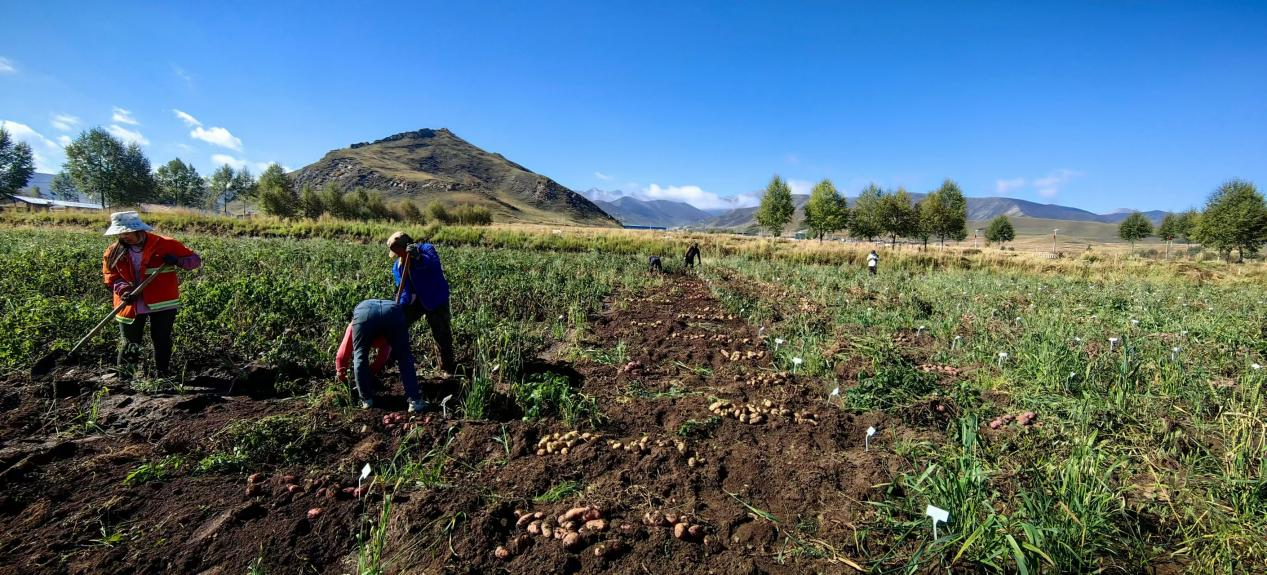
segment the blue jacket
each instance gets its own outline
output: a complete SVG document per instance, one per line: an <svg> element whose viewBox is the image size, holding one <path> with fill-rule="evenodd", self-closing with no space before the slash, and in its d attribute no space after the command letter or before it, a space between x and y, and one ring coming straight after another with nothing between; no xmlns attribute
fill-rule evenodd
<svg viewBox="0 0 1267 575"><path fill-rule="evenodd" d="M401 291L401 295L398 303L405 306L415 302L420 304L424 310L431 311L448 303L450 296L450 289L442 268L439 256L434 246L429 243L421 243L408 246L411 252L409 280ZM397 258L392 269L396 286L400 285L402 275L403 259Z"/></svg>

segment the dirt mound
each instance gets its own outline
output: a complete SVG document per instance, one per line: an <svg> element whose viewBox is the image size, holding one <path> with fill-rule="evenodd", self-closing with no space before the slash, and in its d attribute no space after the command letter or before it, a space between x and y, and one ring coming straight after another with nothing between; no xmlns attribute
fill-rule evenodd
<svg viewBox="0 0 1267 575"><path fill-rule="evenodd" d="M530 370L557 374L594 399L603 417L576 430L557 420L459 421L440 416L386 417L383 411L315 409L305 399L264 399L204 386L179 394L135 394L83 376L76 395L50 394L45 384L11 380L0 397L0 515L9 528L0 533L0 573L109 573L142 572L241 573L256 561L270 573L349 573L376 556L387 572L492 573L496 572L731 573L843 572L859 550L828 544L854 540L854 528L871 514L868 504L899 471L901 460L882 446L863 451L863 429L897 424L878 414L850 415L828 403L824 382L775 371L764 343L752 328L722 308L701 279L671 278L656 292L619 295L593 323L591 339L564 358L543 357ZM231 470L206 463L245 422L309 423L301 437L271 431L283 440L266 464ZM389 501L379 484L366 492L354 492L362 465L382 467L404 460L419 462L399 477ZM150 481L128 480L147 464ZM178 460L181 466L163 471L159 462Z"/></svg>

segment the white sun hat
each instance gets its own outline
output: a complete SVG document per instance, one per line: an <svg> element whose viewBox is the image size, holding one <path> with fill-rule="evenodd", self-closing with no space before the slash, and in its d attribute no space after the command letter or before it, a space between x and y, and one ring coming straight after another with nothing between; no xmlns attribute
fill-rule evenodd
<svg viewBox="0 0 1267 575"><path fill-rule="evenodd" d="M130 232L145 231L152 230L152 227L144 223L141 219L138 212L134 211L127 211L125 212L116 212L111 214L111 225L103 235L108 236L117 235Z"/></svg>

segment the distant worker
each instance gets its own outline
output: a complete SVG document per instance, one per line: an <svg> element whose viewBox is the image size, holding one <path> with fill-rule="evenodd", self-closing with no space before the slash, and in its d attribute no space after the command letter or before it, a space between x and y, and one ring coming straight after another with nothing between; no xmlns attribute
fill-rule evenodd
<svg viewBox="0 0 1267 575"><path fill-rule="evenodd" d="M649 272L661 272L664 270L662 268L661 257L652 255L649 259Z"/></svg>
<svg viewBox="0 0 1267 575"><path fill-rule="evenodd" d="M397 231L388 238L387 247L396 257L392 270L397 290L396 302L402 306L408 325L412 326L418 319L425 317L439 351L441 368L445 378L454 376L457 370L451 325L450 290L438 253L432 243L420 242L416 243L407 233Z"/></svg>
<svg viewBox="0 0 1267 575"><path fill-rule="evenodd" d="M369 357L371 348L378 346L380 353L380 370L384 350L397 364L401 381L408 404L408 412L419 412L427 409L428 404L422 399L417 380L413 354L410 347L408 325L403 307L389 300L371 299L360 302L354 309L351 324L352 375L363 409L374 407L378 385Z"/></svg>
<svg viewBox="0 0 1267 575"><path fill-rule="evenodd" d="M685 257L685 261L687 269L693 269L697 261L702 264L702 256L697 242L692 242L687 251Z"/></svg>
<svg viewBox="0 0 1267 575"><path fill-rule="evenodd" d="M870 275L876 275L877 273L878 260L879 260L877 252L873 249L867 257L867 265Z"/></svg>
<svg viewBox="0 0 1267 575"><path fill-rule="evenodd" d="M115 316L120 328L120 344L116 361L120 367L133 362L140 354L146 322L150 324L150 337L154 350L155 369L159 377L171 376L170 362L173 350L173 329L179 303L179 278L174 268L193 270L203 265L200 256L178 241L152 232L152 227L144 223L136 211L112 213L110 226L103 235L118 237L104 252L102 270L104 282L112 291L114 304L129 303ZM153 274L158 274L141 293L134 293L134 286L138 286Z"/></svg>

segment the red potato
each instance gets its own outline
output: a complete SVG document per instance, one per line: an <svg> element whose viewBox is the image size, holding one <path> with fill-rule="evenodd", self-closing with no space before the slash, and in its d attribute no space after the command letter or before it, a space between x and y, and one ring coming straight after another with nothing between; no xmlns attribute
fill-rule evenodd
<svg viewBox="0 0 1267 575"><path fill-rule="evenodd" d="M596 520L602 518L602 513L600 509L596 507L590 507L590 509L584 513L583 519L586 521L591 521Z"/></svg>
<svg viewBox="0 0 1267 575"><path fill-rule="evenodd" d="M587 521L582 528L592 531L605 531L607 528L607 521L603 519L595 519Z"/></svg>
<svg viewBox="0 0 1267 575"><path fill-rule="evenodd" d="M252 484L248 484L245 490L246 497L251 497L259 494L259 489L258 485Z"/></svg>
<svg viewBox="0 0 1267 575"><path fill-rule="evenodd" d="M303 491L302 487L297 485L291 484L286 486L286 491L293 494L295 493L299 493Z"/></svg>
<svg viewBox="0 0 1267 575"><path fill-rule="evenodd" d="M292 484L296 482L296 477L293 475L284 475L281 479L282 484Z"/></svg>
<svg viewBox="0 0 1267 575"><path fill-rule="evenodd" d="M541 534L542 527L541 523L538 519L537 521L532 521L527 527L527 532L533 535L537 535Z"/></svg>
<svg viewBox="0 0 1267 575"><path fill-rule="evenodd" d="M247 480L249 484L258 483L264 479L264 473L257 472L250 475Z"/></svg>
<svg viewBox="0 0 1267 575"><path fill-rule="evenodd" d="M680 540L687 539L689 527L686 523L678 523L674 525L673 532L674 537Z"/></svg>
<svg viewBox="0 0 1267 575"><path fill-rule="evenodd" d="M509 550L502 546L498 546L494 552L495 557L500 560L507 560L512 556Z"/></svg>
<svg viewBox="0 0 1267 575"><path fill-rule="evenodd" d="M526 526L533 521L533 515L526 513L521 515L516 522L516 528L522 529Z"/></svg>
<svg viewBox="0 0 1267 575"><path fill-rule="evenodd" d="M698 540L703 533L703 527L700 525L692 525L687 529L689 536L693 539Z"/></svg>
<svg viewBox="0 0 1267 575"><path fill-rule="evenodd" d="M548 539L553 538L554 531L551 527L543 525L540 529L540 533L541 537Z"/></svg>
<svg viewBox="0 0 1267 575"><path fill-rule="evenodd" d="M323 512L323 508L315 507L308 510L307 514L307 518L309 521L313 521L317 519Z"/></svg>
<svg viewBox="0 0 1267 575"><path fill-rule="evenodd" d="M558 523L562 524L566 522L573 521L582 517L592 508L588 507L575 507L568 510L558 517Z"/></svg>

